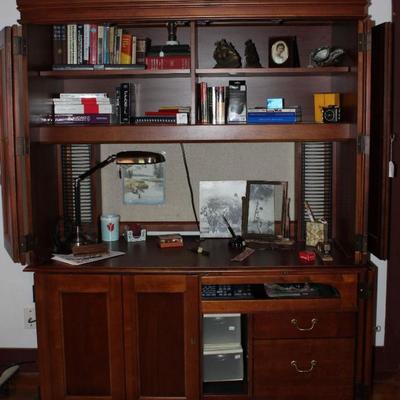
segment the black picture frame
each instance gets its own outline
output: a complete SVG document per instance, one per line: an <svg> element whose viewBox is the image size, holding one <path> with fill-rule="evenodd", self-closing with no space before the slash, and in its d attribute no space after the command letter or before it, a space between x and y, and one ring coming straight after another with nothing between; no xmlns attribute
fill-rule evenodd
<svg viewBox="0 0 400 400"><path fill-rule="evenodd" d="M242 211L242 236L247 239L270 240L276 240L284 231L284 225L286 218L286 213L288 189L288 182L284 181L247 181L246 188L246 195L243 200Z"/></svg>
<svg viewBox="0 0 400 400"><path fill-rule="evenodd" d="M299 67L299 59L297 45L297 41L295 36L287 36L283 37L269 37L269 68L284 68Z"/></svg>

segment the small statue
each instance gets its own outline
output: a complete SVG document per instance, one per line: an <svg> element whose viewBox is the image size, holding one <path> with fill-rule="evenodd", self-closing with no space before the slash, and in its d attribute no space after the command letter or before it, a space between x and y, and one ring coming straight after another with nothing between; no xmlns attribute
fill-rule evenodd
<svg viewBox="0 0 400 400"><path fill-rule="evenodd" d="M334 66L339 64L345 54L344 50L340 48L336 48L325 46L313 50L310 54L310 59L313 66L321 67L330 66Z"/></svg>
<svg viewBox="0 0 400 400"><path fill-rule="evenodd" d="M253 43L251 39L250 39L245 42L245 53L246 65L244 65L248 68L260 68L263 66L261 66L258 53L254 43Z"/></svg>
<svg viewBox="0 0 400 400"><path fill-rule="evenodd" d="M213 56L217 63L214 68L241 68L241 58L239 54L231 43L226 41L225 39L221 39L221 40L215 43L216 47L214 51Z"/></svg>

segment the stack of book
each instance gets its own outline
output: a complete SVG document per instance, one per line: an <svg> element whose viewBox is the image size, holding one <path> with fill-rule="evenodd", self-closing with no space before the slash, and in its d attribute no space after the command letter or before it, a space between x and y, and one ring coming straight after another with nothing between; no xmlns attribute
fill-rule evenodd
<svg viewBox="0 0 400 400"><path fill-rule="evenodd" d="M248 124L288 124L292 123L301 122L301 108L298 106L291 107L278 109L256 108L248 108L247 121Z"/></svg>
<svg viewBox="0 0 400 400"><path fill-rule="evenodd" d="M190 111L190 106L166 106L158 108L158 111L145 111L145 115L133 118L136 124L188 124Z"/></svg>
<svg viewBox="0 0 400 400"><path fill-rule="evenodd" d="M53 102L54 108L53 113L54 123L60 125L87 124L109 124L111 120L112 107L110 101L106 93L61 93L58 98L53 98Z"/></svg>
<svg viewBox="0 0 400 400"><path fill-rule="evenodd" d="M66 25L53 25L53 69L57 70L62 69L94 69L94 66L104 65L108 68L123 68L123 66L133 68L145 69L145 53L151 41L147 38L139 38L125 31L121 28L108 24L96 25L98 24L70 24Z"/></svg>
<svg viewBox="0 0 400 400"><path fill-rule="evenodd" d="M119 124L129 124L134 122L134 118L136 114L136 87L134 83L124 82L115 88L115 100L114 121L112 122Z"/></svg>
<svg viewBox="0 0 400 400"><path fill-rule="evenodd" d="M180 45L172 45L150 46L147 50L145 60L146 68L151 70L164 69L190 69L190 46L186 44Z"/></svg>
<svg viewBox="0 0 400 400"><path fill-rule="evenodd" d="M224 86L216 86L208 87L207 82L202 82L198 84L198 102L197 119L198 123L207 124L226 124L226 98L227 88Z"/></svg>

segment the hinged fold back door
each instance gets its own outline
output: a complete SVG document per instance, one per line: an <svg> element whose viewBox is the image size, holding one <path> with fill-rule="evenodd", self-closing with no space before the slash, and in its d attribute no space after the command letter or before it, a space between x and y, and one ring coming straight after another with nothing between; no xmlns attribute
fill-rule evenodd
<svg viewBox="0 0 400 400"><path fill-rule="evenodd" d="M23 240L31 231L30 214L30 204L28 200L30 195L29 165L29 133L27 119L27 87L26 58L20 50L20 45L22 38L22 28L18 26L4 28L0 33L0 60L1 70L0 81L2 97L0 104L0 117L1 121L0 130L1 141L0 154L3 217L4 239L4 245L14 262L27 263L27 255L21 247Z"/></svg>
<svg viewBox="0 0 400 400"><path fill-rule="evenodd" d="M368 250L381 259L387 259L390 207L390 184L389 169L392 128L392 101L391 97L392 75L392 23L384 23L372 28L371 69L371 96L370 119L369 187L368 216Z"/></svg>

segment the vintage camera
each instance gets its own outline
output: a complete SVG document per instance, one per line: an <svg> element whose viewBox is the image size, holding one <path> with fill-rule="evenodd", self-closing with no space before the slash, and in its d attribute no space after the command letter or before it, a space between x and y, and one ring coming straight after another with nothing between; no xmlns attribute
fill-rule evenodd
<svg viewBox="0 0 400 400"><path fill-rule="evenodd" d="M325 123L335 123L340 122L341 118L341 107L336 105L330 105L326 107L322 107L322 111L323 121Z"/></svg>

